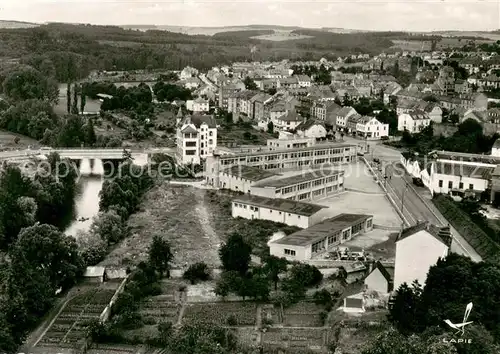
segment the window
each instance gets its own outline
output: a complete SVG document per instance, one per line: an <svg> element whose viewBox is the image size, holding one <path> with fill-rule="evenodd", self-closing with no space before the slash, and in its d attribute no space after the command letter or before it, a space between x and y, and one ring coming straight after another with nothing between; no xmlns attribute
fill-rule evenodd
<svg viewBox="0 0 500 354"><path fill-rule="evenodd" d="M316 253L320 251L324 250L324 240L323 240L316 242L312 244L312 253Z"/></svg>
<svg viewBox="0 0 500 354"><path fill-rule="evenodd" d="M193 141L195 142L188 141L186 143L185 141L185 146L188 147L196 147L197 143L198 142Z"/></svg>
<svg viewBox="0 0 500 354"><path fill-rule="evenodd" d="M373 219L369 219L368 221L367 219L367 223L366 226L368 229L372 227L372 225Z"/></svg>
<svg viewBox="0 0 500 354"><path fill-rule="evenodd" d="M196 150L186 150L185 153L185 155L189 156L193 156L196 155Z"/></svg>
<svg viewBox="0 0 500 354"><path fill-rule="evenodd" d="M439 180L439 184L438 185L439 187L443 187L443 180Z"/></svg>
<svg viewBox="0 0 500 354"><path fill-rule="evenodd" d="M297 253L293 250L288 249L284 249L284 254L286 255L295 256L296 254Z"/></svg>
<svg viewBox="0 0 500 354"><path fill-rule="evenodd" d="M453 188L453 181L449 181L448 183L448 187L449 189Z"/></svg>
<svg viewBox="0 0 500 354"><path fill-rule="evenodd" d="M464 185L463 182L460 182L459 185L459 189L463 189Z"/></svg>
<svg viewBox="0 0 500 354"><path fill-rule="evenodd" d="M472 190L474 189L474 185L473 184L469 184L469 189Z"/></svg>

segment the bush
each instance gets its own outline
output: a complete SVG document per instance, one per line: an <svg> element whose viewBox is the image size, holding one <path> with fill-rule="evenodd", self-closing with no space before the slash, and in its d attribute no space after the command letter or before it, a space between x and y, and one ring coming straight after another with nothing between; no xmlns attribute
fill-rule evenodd
<svg viewBox="0 0 500 354"><path fill-rule="evenodd" d="M157 322L155 318L156 317L148 316L144 318L143 317L142 321L144 324L145 325L155 325Z"/></svg>
<svg viewBox="0 0 500 354"><path fill-rule="evenodd" d="M183 278L187 280L192 284L195 284L197 280L198 281L205 281L209 279L210 279L210 271L208 267L205 263L201 262L193 264L189 267L183 275Z"/></svg>

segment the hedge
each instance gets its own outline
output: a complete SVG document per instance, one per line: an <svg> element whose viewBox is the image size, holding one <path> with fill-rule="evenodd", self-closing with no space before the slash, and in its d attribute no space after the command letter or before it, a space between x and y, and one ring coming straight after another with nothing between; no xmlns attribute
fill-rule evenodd
<svg viewBox="0 0 500 354"><path fill-rule="evenodd" d="M496 243L475 223L471 219L469 215L458 207L452 199L447 196L439 195L432 199L434 204L442 214L458 232L475 250L483 259L490 259L496 256L500 251L500 246Z"/></svg>

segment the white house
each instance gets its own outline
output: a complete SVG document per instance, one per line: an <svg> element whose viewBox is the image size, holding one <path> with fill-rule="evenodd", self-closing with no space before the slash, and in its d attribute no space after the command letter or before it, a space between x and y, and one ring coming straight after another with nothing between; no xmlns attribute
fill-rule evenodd
<svg viewBox="0 0 500 354"><path fill-rule="evenodd" d="M394 272L394 267L386 267L378 261L374 264L373 268L363 282L368 290L372 290L384 294L389 293L393 290Z"/></svg>
<svg viewBox="0 0 500 354"><path fill-rule="evenodd" d="M379 121L374 117L368 116L364 116L356 122L356 135L372 140L379 139L383 137L388 137L389 133L389 124L384 124Z"/></svg>
<svg viewBox="0 0 500 354"><path fill-rule="evenodd" d="M217 130L215 118L211 115L205 115L193 114L180 121L177 127L177 142L176 140L177 147L176 156L179 163L186 164L199 164L208 156L212 155L217 146Z"/></svg>
<svg viewBox="0 0 500 354"><path fill-rule="evenodd" d="M234 218L239 217L250 219L268 220L306 229L319 222L318 212L327 207L283 199L269 198L249 195L245 195L232 200L232 215Z"/></svg>
<svg viewBox="0 0 500 354"><path fill-rule="evenodd" d="M301 87L310 87L312 82L311 78L309 76L305 75L297 75L298 86Z"/></svg>
<svg viewBox="0 0 500 354"><path fill-rule="evenodd" d="M296 133L299 137L314 138L325 138L327 134L327 131L324 123L313 119L310 119L298 125L296 129Z"/></svg>
<svg viewBox="0 0 500 354"><path fill-rule="evenodd" d="M479 195L488 189L492 174L496 167L495 165L477 162L459 161L445 161L439 160L432 163L431 170L431 180L430 189L433 194L438 193L449 194L453 196L462 197L466 194L473 195Z"/></svg>
<svg viewBox="0 0 500 354"><path fill-rule="evenodd" d="M194 100L190 100L186 101L186 108L191 111L196 112L208 112L209 110L209 101L201 98L198 98Z"/></svg>
<svg viewBox="0 0 500 354"><path fill-rule="evenodd" d="M394 277L394 290L396 290L404 283L410 284L416 280L423 286L426 282L427 274L431 266L435 265L439 259L447 256L448 254L452 239L449 227L439 227L432 225L428 222L423 222L406 229L397 237L396 242L395 272Z"/></svg>
<svg viewBox="0 0 500 354"><path fill-rule="evenodd" d="M338 129L345 129L347 125L347 119L352 116L358 113L357 112L353 107L348 106L342 108L337 112L336 119L336 125Z"/></svg>
<svg viewBox="0 0 500 354"><path fill-rule="evenodd" d="M183 69L180 74L179 77L181 80L185 80L187 79L195 76L198 75L198 70L194 68L188 66Z"/></svg>
<svg viewBox="0 0 500 354"><path fill-rule="evenodd" d="M426 113L422 111L411 111L411 112L399 114L398 117L398 131L404 131L406 130L411 133L417 133L421 131L426 127L430 125L431 120L430 116Z"/></svg>
<svg viewBox="0 0 500 354"><path fill-rule="evenodd" d="M189 77L182 81L183 86L188 89L194 89L192 90L199 88L202 84L203 83L199 78L195 77Z"/></svg>
<svg viewBox="0 0 500 354"><path fill-rule="evenodd" d="M272 120L274 126L274 130L278 131L285 130L295 130L299 125L305 121L305 119L299 114L294 111L288 111L288 112Z"/></svg>
<svg viewBox="0 0 500 354"><path fill-rule="evenodd" d="M341 244L346 242L356 236L369 231L373 229L373 216L369 215L351 214L340 214L335 217L324 220L308 228L299 231L269 243L270 250L270 254L279 257L284 257L293 261L305 261L310 259L329 250L333 250Z"/></svg>

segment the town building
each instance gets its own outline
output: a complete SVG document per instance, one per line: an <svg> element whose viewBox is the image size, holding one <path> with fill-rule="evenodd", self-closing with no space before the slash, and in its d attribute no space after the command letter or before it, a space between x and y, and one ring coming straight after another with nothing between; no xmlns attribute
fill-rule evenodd
<svg viewBox="0 0 500 354"><path fill-rule="evenodd" d="M308 147L301 148L251 152L236 154L223 154L215 153L211 156L207 157L206 161L205 176L207 184L220 187L219 174L224 170L233 166L244 165L256 167L278 173L281 171L303 170L318 167L325 167L329 165L336 167L340 164L345 164L357 161L357 146L354 144L330 143L331 144L318 144Z"/></svg>
<svg viewBox="0 0 500 354"><path fill-rule="evenodd" d="M365 138L369 140L375 140L380 139L384 137L389 137L389 124L384 124L379 121L374 117L368 116L363 116L357 121L356 128L356 135Z"/></svg>
<svg viewBox="0 0 500 354"><path fill-rule="evenodd" d="M272 120L273 126L275 131L286 131L295 130L301 123L305 122L305 118L301 116L301 115L294 111L289 111L284 114Z"/></svg>
<svg viewBox="0 0 500 354"><path fill-rule="evenodd" d="M270 254L279 257L284 257L292 261L307 261L320 254L330 250L333 250L341 244L346 242L358 235L372 230L373 226L373 216L369 215L351 214L340 214L335 217L327 219L308 228L294 233L269 243L270 249Z"/></svg>
<svg viewBox="0 0 500 354"><path fill-rule="evenodd" d="M452 239L449 226L445 227L438 227L427 222L423 222L402 231L396 240L395 274L394 275L394 290L396 290L404 283L410 285L416 280L424 287L429 269L441 258L445 258L448 254Z"/></svg>
<svg viewBox="0 0 500 354"><path fill-rule="evenodd" d="M232 200L232 218L240 217L251 220L255 219L272 221L302 228L309 228L320 221L318 212L326 207L307 203L275 198L271 198L249 195L245 195Z"/></svg>
<svg viewBox="0 0 500 354"><path fill-rule="evenodd" d="M297 136L301 137L321 139L326 138L327 134L326 126L325 126L324 122L315 120L314 119L310 119L298 125L295 130Z"/></svg>
<svg viewBox="0 0 500 354"><path fill-rule="evenodd" d="M384 294L389 293L393 291L394 279L394 267L388 267L384 266L381 262L378 261L374 263L373 268L365 279L364 283L367 290L375 291L379 293Z"/></svg>
<svg viewBox="0 0 500 354"><path fill-rule="evenodd" d="M319 199L338 193L344 190L344 171L339 169L323 169L319 170L315 170L284 178L267 179L252 185L250 189L250 194L271 198L279 198L300 201L305 201Z"/></svg>
<svg viewBox="0 0 500 354"><path fill-rule="evenodd" d="M217 130L215 118L211 115L192 114L185 117L184 119L180 120L177 126L176 143L177 147L176 154L177 161L183 164L199 164L210 155L212 155L217 146Z"/></svg>
<svg viewBox="0 0 500 354"><path fill-rule="evenodd" d="M202 98L198 98L194 100L190 100L186 101L186 108L191 111L197 113L208 112L209 110L209 101Z"/></svg>
<svg viewBox="0 0 500 354"><path fill-rule="evenodd" d="M334 126L336 126L338 130L342 131L346 129L347 125L347 120L349 117L357 114L357 112L353 107L347 106L348 107L343 107L337 112Z"/></svg>
<svg viewBox="0 0 500 354"><path fill-rule="evenodd" d="M335 121L336 113L342 108L333 101L314 101L311 108L311 118L330 122Z"/></svg>
<svg viewBox="0 0 500 354"><path fill-rule="evenodd" d="M403 113L398 116L398 131L407 131L412 134L420 132L426 127L430 125L431 120L430 116L426 113L422 111L411 111L408 113Z"/></svg>
<svg viewBox="0 0 500 354"><path fill-rule="evenodd" d="M288 132L279 132L279 139L267 139L267 147L271 150L294 149L308 147L312 146L316 144L316 138L300 137Z"/></svg>
<svg viewBox="0 0 500 354"><path fill-rule="evenodd" d="M243 165L236 165L221 171L219 175L219 183L218 188L225 189L246 193L251 193L251 186L260 181L279 176L279 174L264 170L255 167Z"/></svg>

